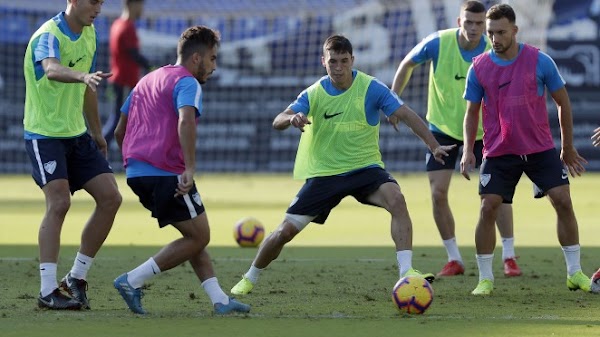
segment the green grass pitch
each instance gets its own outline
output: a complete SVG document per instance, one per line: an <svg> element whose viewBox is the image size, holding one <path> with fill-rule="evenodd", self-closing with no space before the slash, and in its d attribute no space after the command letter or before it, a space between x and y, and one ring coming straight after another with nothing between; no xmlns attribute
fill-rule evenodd
<svg viewBox="0 0 600 337"><path fill-rule="evenodd" d="M389 232L389 216L384 210L361 205L349 198L333 211L325 226L311 225L292 242L262 276L254 292L241 299L253 306L251 314L242 316L216 317L212 315L209 301L187 263L148 281L143 302L150 315L138 317L130 313L112 285L112 280L121 273L134 267L155 253L159 247L177 236L175 229L160 230L127 187L122 176L118 181L125 199L106 244L100 252L89 275L90 287L88 293L93 310L88 312L56 312L37 310L36 305L39 282L36 241L38 226L44 212L43 195L27 176L3 176L0 180L0 211L2 215L2 234L0 238L0 336L42 336L65 335L104 336L386 336L410 335L429 336L589 336L600 335L600 296L566 290L564 260L556 237L555 216L548 200L533 200L531 184L526 177L522 180L514 200L516 250L524 276L517 278L504 278L501 269L501 249L497 247L494 265L496 291L488 298L473 297L469 294L477 282L477 269L474 257L474 229L478 214L477 181L467 181L457 174L452 181L451 202L457 225L457 235L467 270L465 276L434 281L435 301L423 316L400 316L392 305L391 289L398 277L395 256ZM268 233L278 225L287 206L301 185L286 175L199 175L197 184L206 207L212 231L210 249L221 286L228 291L248 267L257 249L236 247L232 235L233 225L240 217L253 216L262 220ZM427 178L424 174L395 174L406 197L413 222L415 268L436 273L445 262L445 252L432 219ZM600 266L600 240L597 216L600 174L588 174L572 180L572 196L580 226L583 268L588 275ZM93 206L90 197L81 192L75 195L63 229L59 276L71 267L82 227Z"/></svg>

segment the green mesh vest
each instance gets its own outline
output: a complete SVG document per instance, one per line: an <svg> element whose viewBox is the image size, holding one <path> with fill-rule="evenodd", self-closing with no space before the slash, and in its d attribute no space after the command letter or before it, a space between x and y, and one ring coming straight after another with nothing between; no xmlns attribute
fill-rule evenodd
<svg viewBox="0 0 600 337"><path fill-rule="evenodd" d="M24 75L26 83L26 92L24 118L24 129L29 132L57 138L78 136L86 131L86 126L83 111L84 94L87 86L82 83L66 83L49 80L44 73L40 78L36 78L34 67L34 49L41 34L49 32L58 39L60 48L60 63L64 66L82 72L88 73L91 67L96 47L96 34L93 26L84 27L81 36L75 41L71 41L69 37L63 34L53 20L49 20L40 27L33 35L28 44L24 59Z"/></svg>
<svg viewBox="0 0 600 337"><path fill-rule="evenodd" d="M467 73L471 63L464 60L460 53L457 37L457 28L439 31L439 36L440 42L438 59L436 68L434 73L433 65L432 61L429 74L428 103L428 108L426 119L447 135L459 140L463 140L463 123L466 110L466 102L463 98L465 87ZM483 133L480 117L476 139L482 139ZM490 44L487 38L486 50L490 49Z"/></svg>
<svg viewBox="0 0 600 337"><path fill-rule="evenodd" d="M312 124L305 126L305 132L302 133L295 161L294 174L294 179L305 179L315 177L337 175L375 164L384 167L379 148L379 124L372 126L366 121L365 100L368 87L373 78L361 72L358 72L350 88L342 94L335 96L329 95L318 81L307 89L310 107L308 118Z"/></svg>

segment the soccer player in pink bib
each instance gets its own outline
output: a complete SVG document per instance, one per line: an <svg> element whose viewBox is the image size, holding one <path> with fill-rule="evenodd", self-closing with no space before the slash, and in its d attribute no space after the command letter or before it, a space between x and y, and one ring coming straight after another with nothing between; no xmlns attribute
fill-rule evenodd
<svg viewBox="0 0 600 337"><path fill-rule="evenodd" d="M515 188L522 174L526 174L534 184L534 194L537 199L547 195L556 212L558 238L564 254L567 268L567 287L572 290L590 291L590 279L581 271L578 226L571 201L568 175L579 176L585 171L586 160L579 155L573 144L573 127L571 106L565 84L554 62L548 55L529 45L517 42L516 36L518 29L514 10L509 5L501 4L490 8L486 15L487 32L492 44L492 50L475 57L468 73L464 97L467 101L467 109L464 121L464 152L461 161L461 173L469 180L469 172L475 164L474 145L480 111L482 107L483 141L483 162L480 169L479 193L481 197L480 215L475 234L479 282L472 295L487 295L492 294L494 278L492 270L493 253L496 239L494 226L500 205L504 203L512 203ZM560 154L555 148L549 124L545 93L546 88L557 106L561 132L561 149Z"/></svg>

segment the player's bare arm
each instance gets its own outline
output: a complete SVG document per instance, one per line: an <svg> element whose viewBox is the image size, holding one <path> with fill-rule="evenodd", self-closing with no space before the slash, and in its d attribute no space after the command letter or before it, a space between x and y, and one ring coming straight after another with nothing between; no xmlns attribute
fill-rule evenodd
<svg viewBox="0 0 600 337"><path fill-rule="evenodd" d="M195 159L196 129L196 123L195 119L196 111L195 107L189 106L184 106L179 109L179 114L178 129L179 139L182 149L185 165L185 169L181 176L181 179L176 190L175 197L187 194L193 186L196 161Z"/></svg>
<svg viewBox="0 0 600 337"><path fill-rule="evenodd" d="M279 130L283 130L287 129L290 125L295 127L299 129L300 131L304 132L304 126L311 123L306 116L302 113L296 113L292 110L288 108L276 116L272 124L274 129Z"/></svg>
<svg viewBox="0 0 600 337"><path fill-rule="evenodd" d="M119 121L115 129L114 134L115 140L120 149L122 149L122 145L126 131L127 125L127 115L121 113Z"/></svg>
<svg viewBox="0 0 600 337"><path fill-rule="evenodd" d="M90 87L86 87L84 95L84 102L83 107L84 113L88 128L88 131L92 139L94 140L100 151L106 157L108 148L107 143L105 139L102 134L102 130L99 112L98 109L98 101L96 92L91 89Z"/></svg>
<svg viewBox="0 0 600 337"><path fill-rule="evenodd" d="M42 61L42 66L49 80L51 80L66 83L79 83L77 82L85 83L92 91L96 91L97 87L103 79L110 77L113 73L105 73L101 71L97 71L93 73L85 73L73 70L60 64L59 60L55 58L47 58Z"/></svg>
<svg viewBox="0 0 600 337"><path fill-rule="evenodd" d="M467 101L467 110L465 114L463 125L463 134L464 140L463 153L460 164L460 170L462 175L468 180L470 180L469 172L474 169L476 162L475 156L473 150L479 122L479 113L481 106L481 102L475 102Z"/></svg>
<svg viewBox="0 0 600 337"><path fill-rule="evenodd" d="M417 115L414 111L405 104L404 104L388 117L388 122L393 125L394 129L399 132L398 123L401 121L409 127L428 147L434 156L435 160L443 164L444 164L443 157L449 156L447 152L455 147L457 145L445 146L441 146L437 141L421 117Z"/></svg>
<svg viewBox="0 0 600 337"><path fill-rule="evenodd" d="M561 134L561 159L569 171L569 172L572 177L581 176L585 170L584 165L588 163L583 157L579 155L573 143L573 121L570 100L566 88L564 87L551 93L551 95L557 107Z"/></svg>
<svg viewBox="0 0 600 337"><path fill-rule="evenodd" d="M396 72L394 77L392 86L391 90L400 95L401 95L407 84L412 74L414 68L418 66L418 63L413 62L410 58L408 54L401 62Z"/></svg>

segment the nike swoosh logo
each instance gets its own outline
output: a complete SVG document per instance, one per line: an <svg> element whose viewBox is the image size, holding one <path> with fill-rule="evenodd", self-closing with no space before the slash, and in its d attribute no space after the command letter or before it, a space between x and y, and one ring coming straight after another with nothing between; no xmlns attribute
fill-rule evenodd
<svg viewBox="0 0 600 337"><path fill-rule="evenodd" d="M87 264L87 263L79 259L77 259L79 262L85 265Z"/></svg>
<svg viewBox="0 0 600 337"><path fill-rule="evenodd" d="M334 117L343 113L344 112L339 112L331 114L327 114L327 111L324 115L325 120L326 119L329 119Z"/></svg>
<svg viewBox="0 0 600 337"><path fill-rule="evenodd" d="M456 79L454 80L458 80L465 79L467 78L463 76L459 76L457 73L454 78Z"/></svg>
<svg viewBox="0 0 600 337"><path fill-rule="evenodd" d="M47 301L43 299L40 300L45 304L50 307L54 306L54 299L52 298L51 297L50 301Z"/></svg>
<svg viewBox="0 0 600 337"><path fill-rule="evenodd" d="M563 174L561 177L563 180L568 178L568 174Z"/></svg>
<svg viewBox="0 0 600 337"><path fill-rule="evenodd" d="M502 84L501 83L498 87L498 89L500 89L510 84L512 82L510 81L507 82Z"/></svg>
<svg viewBox="0 0 600 337"><path fill-rule="evenodd" d="M157 273L155 270L153 266L152 265L152 270L154 275L158 274Z"/></svg>
<svg viewBox="0 0 600 337"><path fill-rule="evenodd" d="M74 67L77 63L83 59L83 56L81 57L75 61L70 61L69 63L69 67Z"/></svg>

